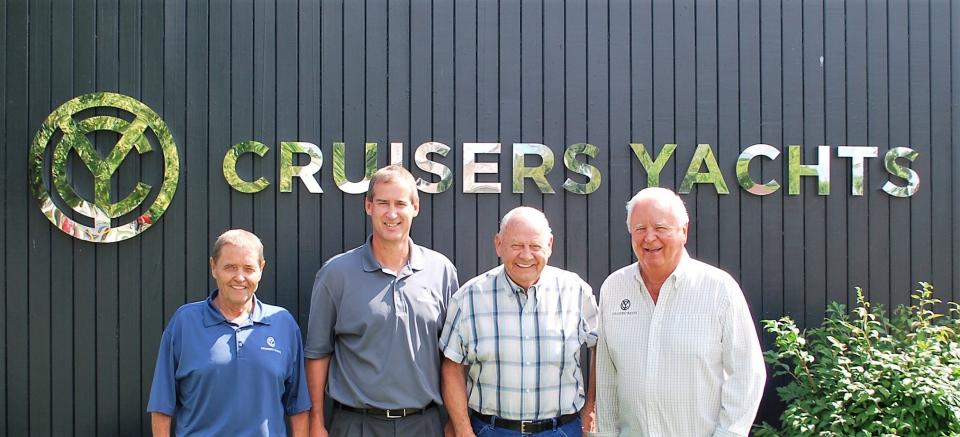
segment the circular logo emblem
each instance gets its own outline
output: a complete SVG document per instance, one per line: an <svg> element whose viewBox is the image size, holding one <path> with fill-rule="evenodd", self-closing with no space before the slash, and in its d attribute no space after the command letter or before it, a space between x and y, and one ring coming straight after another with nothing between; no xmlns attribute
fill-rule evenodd
<svg viewBox="0 0 960 437"><path fill-rule="evenodd" d="M116 242L134 237L148 228L165 212L176 190L179 177L179 163L176 145L169 129L157 113L136 99L116 93L101 92L83 95L66 102L51 113L40 127L30 147L30 180L31 188L45 216L62 231L79 239L94 242ZM163 181L153 203L127 223L112 227L112 222L132 212L148 199L152 187L139 181L131 192L115 203L111 197L111 178L133 148L141 155L153 150L146 134L148 128L159 143L163 158ZM93 177L93 200L83 198L75 192L68 171L68 159L74 151ZM98 131L107 131L119 134L119 139L106 156L100 154L88 135ZM131 114L127 117L96 115L80 120L76 118L77 113L96 107L108 108ZM54 203L52 187L74 214L90 218L93 225L89 226L73 220ZM53 148L48 168L47 150ZM59 140L49 144L58 132ZM49 168L49 183L44 171Z"/></svg>
<svg viewBox="0 0 960 437"><path fill-rule="evenodd" d="M625 311L629 309L631 305L631 301L628 299L623 299L620 304L620 306L621 310Z"/></svg>
<svg viewBox="0 0 960 437"><path fill-rule="evenodd" d="M276 346L276 343L274 337L270 336L266 338L266 341L267 345L272 348Z"/></svg>

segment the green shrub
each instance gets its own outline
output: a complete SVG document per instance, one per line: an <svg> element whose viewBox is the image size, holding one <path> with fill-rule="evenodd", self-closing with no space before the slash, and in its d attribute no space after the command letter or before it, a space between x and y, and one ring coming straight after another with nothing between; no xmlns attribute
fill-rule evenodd
<svg viewBox="0 0 960 437"><path fill-rule="evenodd" d="M921 282L921 288L912 296L914 305L896 308L891 318L865 300L861 290L857 289L857 306L849 316L843 304L829 304L823 326L801 333L789 317L763 321L766 330L776 335L775 350L765 352L765 360L772 365L775 375L790 375L792 382L776 390L786 405L779 430L765 423L755 429L755 436L925 436L960 435L960 345L956 336L960 329L960 305L950 302L948 316L934 312L933 286Z"/></svg>

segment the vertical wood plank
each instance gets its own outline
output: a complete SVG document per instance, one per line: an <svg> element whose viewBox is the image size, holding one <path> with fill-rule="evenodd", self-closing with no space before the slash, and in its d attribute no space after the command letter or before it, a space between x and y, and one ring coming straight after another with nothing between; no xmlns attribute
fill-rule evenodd
<svg viewBox="0 0 960 437"><path fill-rule="evenodd" d="M54 419L50 426L51 435L74 435L74 409L72 394L65 397L64 393L73 391L74 379L74 345L72 333L74 324L73 317L74 297L73 258L75 239L60 231L51 229L51 254L60 271L56 274L52 274L50 280L52 305L51 318L51 332L57 334L51 336L51 387L56 387L59 395L55 396L51 406L51 415ZM50 108L54 108L73 97L73 30L72 11L65 8L51 8L51 42L52 56L65 66L71 68L53 68L51 72L50 95ZM0 193L0 204L6 204L3 200L4 193ZM32 208L36 208L37 202L31 198ZM44 221L44 226L52 226L49 222ZM4 63L2 54L0 56L0 64ZM0 271L0 283L3 283L2 274ZM0 181L0 186L10 186ZM0 355L0 362L6 361ZM0 90L0 100L4 100ZM4 81L0 80L1 89ZM0 260L0 265L7 266ZM0 258L4 257L0 250ZM6 241L1 236L0 241ZM1 345L0 350L6 350ZM138 380L140 374L135 374Z"/></svg>
<svg viewBox="0 0 960 437"><path fill-rule="evenodd" d="M890 76L887 88L888 92L888 118L887 125L890 147L914 147L918 144L910 144L913 136L910 114L912 108L910 87L912 82L910 67L911 63L910 55L909 0L890 0L888 4L888 62L887 66ZM889 272L890 294L890 308L909 304L909 293L915 287L910 276L913 268L910 238L912 234L910 207L911 199L890 199L890 268Z"/></svg>
<svg viewBox="0 0 960 437"><path fill-rule="evenodd" d="M320 171L313 176L321 183L321 188L326 191L322 194L308 193L303 187L297 188L294 214L298 223L294 247L299 255L299 323L302 331L306 330L314 276L323 261L321 255L324 245L321 236L322 217L320 212L321 198L328 197L328 191L337 189L325 181L322 175L331 173L332 161L331 147L323 145L320 127L323 112L321 103L322 53L321 28L316 23L322 23L320 2L307 1L298 4L299 10L289 12L298 14L296 20L298 30L296 52L289 55L298 59L290 59L282 50L277 58L292 69L296 63L299 79L297 93L300 97L297 101L298 122L294 139L306 139L311 142L316 142L323 154L324 162ZM294 202L285 200L291 193L278 195L281 201ZM286 236L282 237L278 236L285 243ZM286 261L278 259L277 264ZM282 247L278 240L278 248ZM285 103L291 100L283 99ZM280 204L281 209L286 204Z"/></svg>
<svg viewBox="0 0 960 437"><path fill-rule="evenodd" d="M717 80L718 86L718 161L723 162L735 162L740 152L741 145L746 143L741 142L739 114L740 85L739 32L739 21L738 4L735 0L718 1L717 12L717 41L718 63ZM732 189L730 194L720 201L718 207L719 223L718 228L719 266L727 271L736 278L740 278L741 263L740 250L741 224L740 209L741 189Z"/></svg>
<svg viewBox="0 0 960 437"><path fill-rule="evenodd" d="M895 146L889 140L888 46L888 17L886 7L867 2L867 13L866 31L870 36L867 40L867 126L867 143L878 147L884 154L886 148ZM897 263L890 250L890 222L889 209L892 198L880 189L887 179L887 173L884 168L882 155L875 160L871 160L865 167L869 174L869 190L865 191L870 212L866 221L869 230L868 235L869 240L868 249L870 254L868 291L871 302L883 304L888 311L892 309L890 305L890 268Z"/></svg>
<svg viewBox="0 0 960 437"><path fill-rule="evenodd" d="M28 285L27 274L12 274L7 277L4 286L5 304L4 308L6 324L21 329L5 331L4 393L5 399L5 431L7 435L29 435L29 386L28 337L22 334L22 327L28 327ZM17 2L6 5L7 16L5 29L9 38L4 51L7 89L4 104L20 110L5 111L4 120L7 142L24 144L30 141L27 110L29 102L28 87L22 86L29 81L28 28L27 2ZM27 233L28 213L36 202L28 199L26 187L22 184L17 184L21 189L8 191L3 210L5 225L15 231L5 237L4 246L7 262L5 268L11 272L27 272L27 254L29 246ZM15 154L9 153L4 173L5 181L27 181L25 161L16 159ZM13 355L5 351L16 351Z"/></svg>
<svg viewBox="0 0 960 437"><path fill-rule="evenodd" d="M269 159L264 159L260 172L274 182L264 190L274 193L275 209L274 252L267 261L269 272L277 278L273 285L276 293L276 304L286 308L296 319L306 323L306 318L301 319L300 314L308 315L308 309L301 308L301 304L309 305L309 300L304 301L300 298L310 294L309 288L301 288L302 275L300 269L315 271L316 265L304 266L302 258L311 252L316 253L318 246L314 245L311 251L299 251L298 231L302 229L298 220L299 199L302 195L305 205L310 196L323 195L309 193L301 182L295 179L292 193L280 193L278 177L280 143L286 141L308 141L316 135L298 135L301 102L298 87L301 76L298 70L298 36L301 30L297 15L297 4L293 2L279 2L275 4L276 17L271 27L277 34L271 50L275 50L275 66L271 66L276 76L275 86L276 94L272 102L275 114L274 125L264 123L264 128L272 130L273 137ZM319 58L313 57L314 62Z"/></svg>
<svg viewBox="0 0 960 437"><path fill-rule="evenodd" d="M911 168L932 182L931 163L932 152L931 141L931 98L930 17L929 2L908 2L908 38L909 115L908 119L910 135L908 141L911 147L926 159L918 159L910 164ZM909 297L910 291L919 288L918 281L931 281L933 260L931 251L933 238L931 193L930 189L922 189L909 198L910 232L910 256L909 287L901 291ZM946 235L937 235L938 239Z"/></svg>
<svg viewBox="0 0 960 437"><path fill-rule="evenodd" d="M455 190L454 199L458 221L456 229L457 239L454 249L455 256L452 260L458 268L458 275L462 283L476 275L478 271L476 247L480 240L477 227L477 195L463 193L462 170L462 145L466 142L478 142L478 136L478 53L477 49L478 33L477 23L478 3L465 0L454 0L454 105L455 109L453 150L450 155L452 159L454 173L455 182L451 190Z"/></svg>
<svg viewBox="0 0 960 437"><path fill-rule="evenodd" d="M222 170L214 171L222 162L222 157L230 146L227 142L211 143L210 114L217 109L210 106L210 46L211 40L208 27L211 17L208 2L188 1L186 5L186 30L185 53L186 58L185 131L181 136L181 181L177 196L185 199L185 212L191 224L185 228L186 254L185 278L187 303L202 300L207 297L210 274L207 260L212 239L219 234L211 235L209 227L197 224L208 223L213 204L210 194L210 180L218 175L222 181ZM213 69L220 69L223 65L213 65ZM269 172L265 171L265 175L272 180ZM271 149L274 156L278 151Z"/></svg>
<svg viewBox="0 0 960 437"><path fill-rule="evenodd" d="M7 89L8 47L7 25L8 13L6 7L1 7L0 12L0 101L4 111L4 115L0 117L0 138L7 144L11 139L7 127ZM8 418L7 379L7 336L5 324L0 324L0 363L4 363L0 368L0 392L5 394L0 397L0 431L7 431ZM8 208L4 208L0 215L0 244L4 244L4 249L0 249L0 285L0 298L3 302L7 302L6 272L9 267L6 253L7 234L6 229ZM0 192L0 204L7 205L7 193L8 181L6 176L7 172L7 148L5 147L0 150L0 169L4 170L0 176ZM6 317L7 313L5 309L2 316Z"/></svg>
<svg viewBox="0 0 960 437"><path fill-rule="evenodd" d="M806 325L805 314L805 285L806 277L804 259L804 196L787 196L787 156L786 147L791 144L803 144L804 98L804 69L803 4L799 2L782 2L782 8L783 98L782 106L783 124L782 140L774 146L781 152L778 158L772 162L773 166L778 166L781 170L770 172L781 186L778 191L783 207L783 251L782 255L784 274L783 288L784 302L784 315L790 315L798 324ZM736 191L742 190L739 186Z"/></svg>
<svg viewBox="0 0 960 437"><path fill-rule="evenodd" d="M561 187L568 175L566 171L559 171L563 166L562 152L569 146L565 133L566 119L565 88L566 36L565 18L566 8L565 3L559 4L546 1L542 4L542 68L539 74L542 76L542 112L543 116L542 135L543 142L554 150L556 167L554 172L548 175L548 180L556 191L556 194L543 196L543 211L550 221L554 236L554 243L552 255L553 265L569 267L566 261L566 227L565 210L566 200L570 194ZM528 91L532 86L524 84L524 92ZM528 122L524 129L532 128ZM577 179L577 175L569 175L573 179Z"/></svg>
<svg viewBox="0 0 960 437"><path fill-rule="evenodd" d="M844 30L845 4L826 1L824 5L824 95L825 104L824 111L825 144L831 145L831 156L836 156L835 145L846 143L846 105L847 99L845 85L847 49ZM848 269L846 228L847 220L846 207L848 180L847 172L831 159L831 188L830 195L826 196L826 272L827 302L851 303L847 277Z"/></svg>
<svg viewBox="0 0 960 437"><path fill-rule="evenodd" d="M587 142L596 145L600 151L597 157L589 160L603 174L610 175L611 144L610 139L610 57L609 38L610 30L608 2L601 0L588 0L586 12L587 27L586 56L586 97L588 121L585 125ZM609 272L610 254L609 242L612 229L605 225L610 220L610 184L601 184L600 189L589 195L574 195L585 201L586 207L577 214L569 217L576 222L583 222L585 226L586 244L567 254L588 259L585 279L594 289L599 289Z"/></svg>
<svg viewBox="0 0 960 437"><path fill-rule="evenodd" d="M731 157L738 148L735 144L719 144L718 83L718 7L716 2L708 0L696 0L695 5L695 61L695 116L694 139L695 143L710 144L716 156L725 180L731 192L737 189L735 178L731 179L729 169L735 168L735 160L721 160L722 148L732 148ZM691 193L689 203L697 205L695 218L697 235L695 251L698 259L715 266L719 264L719 202L726 202L729 195L719 195L710 185ZM692 246L688 240L688 248Z"/></svg>
<svg viewBox="0 0 960 437"><path fill-rule="evenodd" d="M951 161L951 132L954 128L951 124L951 97L950 74L951 70L950 35L951 31L950 10L951 3L946 1L930 2L929 14L930 20L929 28L930 48L929 58L930 78L930 150L929 161L930 169L929 186L931 210L929 214L931 221L931 281L935 288L935 296L944 301L949 301L955 284L951 274L960 263L951 256L951 243L956 232L952 222L957 216L952 214L954 204L950 193L956 185L951 185L952 170Z"/></svg>
<svg viewBox="0 0 960 437"><path fill-rule="evenodd" d="M454 140L456 119L455 80L456 57L455 46L455 4L451 1L433 3L431 27L432 31L432 82L430 91L432 95L430 136L426 138L444 143L452 149L445 158L433 154L433 159L447 166L456 175L462 171L457 171L456 151L462 146ZM443 193L430 195L432 206L432 248L453 259L455 255L456 240L460 239L458 233L462 221L455 203L457 189L455 185ZM409 143L408 155L415 175L425 178L430 175L418 172L412 162L412 156L422 139ZM469 278L460 277L461 283Z"/></svg>
<svg viewBox="0 0 960 437"><path fill-rule="evenodd" d="M19 254L26 257L27 287L23 290L27 296L27 306L17 310L27 312L26 325L12 325L21 327L20 334L27 336L27 349L21 349L19 356L26 352L27 365L26 382L29 389L29 396L18 401L28 403L29 433L39 435L46 435L50 433L52 390L50 378L51 336L50 323L51 295L49 272L53 266L50 260L50 229L47 221L35 208L25 191L27 206L21 213L26 215L29 250ZM27 135L31 135L52 110L49 88L51 77L51 6L43 2L30 2L30 19L28 39L28 62L29 80L26 84L28 101Z"/></svg>
<svg viewBox="0 0 960 437"><path fill-rule="evenodd" d="M867 53L867 39L872 37L866 31L867 27L866 0L848 0L845 18L846 58L846 124L844 144L859 146L868 144ZM848 301L852 304L856 302L855 287L861 287L868 297L870 292L868 288L870 254L868 248L868 232L867 219L869 215L867 196L851 196L851 185L853 181L850 159L842 158L835 161L839 170L848 175L845 185L834 184L831 188L831 196L842 196L847 199L846 206L847 219L844 231L847 242L846 258L847 262L847 285ZM870 176L877 177L880 173L868 173L865 167L864 172L864 194L870 190ZM864 167L879 158L872 158L864 162Z"/></svg>
<svg viewBox="0 0 960 437"><path fill-rule="evenodd" d="M815 163L818 158L816 145L826 144L824 136L824 69L821 60L824 54L823 1L815 1L803 3L803 76L804 80L803 99L804 104L803 123L802 155L804 164ZM815 326L821 323L826 305L826 252L825 199L817 194L816 182L814 177L801 178L801 191L799 197L803 198L805 251L804 256L804 264L806 271L805 291L806 301L806 319L808 324Z"/></svg>
<svg viewBox="0 0 960 437"><path fill-rule="evenodd" d="M591 141L587 126L588 100L588 70L587 47L588 33L586 0L568 2L565 11L565 88L565 124L564 129L566 144L571 144ZM589 279L587 257L583 256L584 251L588 244L587 235L590 230L588 223L566 219L564 234L560 240L564 246L564 264L566 269L578 273L585 281ZM588 208L586 196L565 192L565 205L564 217L575 217L582 214Z"/></svg>
<svg viewBox="0 0 960 437"><path fill-rule="evenodd" d="M276 134L278 122L278 81L277 44L278 34L276 10L280 3L266 2L254 2L253 39L253 125L252 138L257 138L269 144L274 153L270 153L262 158L254 159L254 174L258 177L275 172L278 167L279 143ZM269 260L277 261L277 239L278 189L264 189L253 197L253 226L250 230L258 235L264 246L264 257ZM279 289L277 285L277 272L275 264L267 267L260 282L257 294L264 301L287 308L291 303L296 303L295 289ZM264 176L275 180L276 176ZM290 118L295 120L295 114Z"/></svg>
<svg viewBox="0 0 960 437"><path fill-rule="evenodd" d="M404 110L408 115L408 128L402 137L405 147L405 155L404 160L406 167L414 171L413 152L418 145L429 140L433 137L432 131L433 107L435 96L432 90L436 68L433 57L433 17L431 8L437 5L424 2L414 1L410 4L408 38L410 46L408 65L409 71L408 87L409 91L409 104ZM414 241L427 247L433 247L438 240L445 237L435 234L434 228L435 224L434 217L435 213L443 213L434 206L434 195L419 192L420 211L411 228Z"/></svg>
<svg viewBox="0 0 960 437"><path fill-rule="evenodd" d="M134 238L118 244L118 312L117 316L118 348L117 368L118 372L118 430L121 435L132 435L141 434L144 427L146 405L142 391L141 333L141 265L142 239ZM140 53L142 32L140 18L142 12L140 2L126 2L118 5L118 92L139 99L141 86ZM136 153L130 153L118 170L120 195L125 196L141 179L141 168L145 165L162 166L162 159L149 159ZM151 158L158 158L163 152L153 136L151 140L153 147ZM151 202L149 198L137 209L138 213L146 212ZM159 187L161 181L149 181L152 186ZM121 218L121 225L132 218Z"/></svg>
<svg viewBox="0 0 960 437"><path fill-rule="evenodd" d="M741 65L739 72L739 95L740 143L746 145L761 143L763 139L762 124L761 53L761 29L760 0L745 0L740 2L739 15L739 61ZM760 198L744 193L740 198L739 210L741 231L739 247L743 264L739 272L740 283L747 301L753 314L761 314L764 271L761 262L753 257L744 257L743 254L761 254L764 244L762 231L763 221ZM731 272L736 279L739 274Z"/></svg>
<svg viewBox="0 0 960 437"><path fill-rule="evenodd" d="M346 155L344 165L348 181L360 181L365 175L365 156L367 101L365 86L368 74L364 66L366 48L369 43L364 19L366 7L365 2L343 1L342 58L342 89L343 102L342 137L346 144ZM398 117L392 120L400 123L404 132L408 129L408 123L402 115L406 113L409 92L408 77L408 49L407 39L409 22L409 4L402 2L392 2L388 25L388 32L398 36L396 43L404 43L395 47L398 52L392 53L390 75L396 78L396 87L388 91L394 98L388 97L389 106L400 109L390 114ZM367 235L366 228L368 221L364 211L364 196L360 194L342 193L342 232L344 240L341 252L362 245ZM381 150L387 150L384 144L378 144ZM378 142L377 138L369 142Z"/></svg>
<svg viewBox="0 0 960 437"><path fill-rule="evenodd" d="M496 90L499 97L497 111L498 140L501 144L501 152L499 160L502 191L497 197L499 209L498 219L511 209L521 204L521 195L513 193L512 186L513 143L522 142L521 133L523 122L521 115L521 67L522 33L521 26L522 2L500 2L497 12L496 25L499 29L497 33L497 66L498 82ZM540 192L533 183L525 182L528 187L524 191L534 193Z"/></svg>
<svg viewBox="0 0 960 437"><path fill-rule="evenodd" d="M609 243L609 261L605 269L610 273L630 263L633 257L629 234L625 225L626 212L624 207L633 194L631 176L632 161L636 160L629 145L632 141L631 128L631 113L633 109L632 94L633 89L631 65L631 5L627 2L611 2L608 9L610 34L609 51L609 94L610 102L609 143L606 151L609 156L609 172L602 174L601 190L605 185L609 192L607 227L607 239ZM595 294L599 294L599 287L594 287ZM605 279L604 275L600 275L600 284Z"/></svg>
<svg viewBox="0 0 960 437"><path fill-rule="evenodd" d="M334 184L332 174L332 142L345 141L344 132L344 50L344 5L342 0L333 0L322 3L320 33L321 49L320 75L322 79L321 84L321 122L320 126L321 150L329 150L329 164L325 166L329 171L323 173L321 187L329 187L321 197L320 215L321 247L321 263L344 250L344 238L343 231L344 221L343 212L346 206L342 192Z"/></svg>
<svg viewBox="0 0 960 437"><path fill-rule="evenodd" d="M477 142L502 142L503 138L500 134L499 117L500 108L499 41L498 4L491 2L477 2L477 85ZM498 259L493 248L493 238L497 231L500 216L498 197L510 191L510 169L504 166L503 156L510 153L510 144L501 144L501 153L498 157L485 154L476 155L479 162L499 162L499 176L495 179L501 183L501 194L475 194L477 201L477 243L474 247L476 254L479 273L498 265Z"/></svg>

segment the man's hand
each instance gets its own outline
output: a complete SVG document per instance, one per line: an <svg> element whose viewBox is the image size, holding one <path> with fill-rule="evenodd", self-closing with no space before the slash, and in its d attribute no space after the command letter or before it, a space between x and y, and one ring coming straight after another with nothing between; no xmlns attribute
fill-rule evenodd
<svg viewBox="0 0 960 437"><path fill-rule="evenodd" d="M310 433L310 437L328 437L328 433L326 429L323 425L317 425L311 420Z"/></svg>
<svg viewBox="0 0 960 437"><path fill-rule="evenodd" d="M582 423L582 431L586 433L587 432L596 432L596 423L595 406L592 404L585 404L580 412L580 416Z"/></svg>
<svg viewBox="0 0 960 437"><path fill-rule="evenodd" d="M475 437L470 422L466 389L466 373L467 367L444 357L441 367L442 396L449 415L449 420L445 428L445 435L449 435L447 429L452 428L456 437Z"/></svg>
<svg viewBox="0 0 960 437"><path fill-rule="evenodd" d="M312 403L312 408L309 414L309 419L310 437L328 437L328 432L325 426L324 407L325 397L324 395L328 373L329 363L331 356L328 356L317 359L306 359L306 370L310 395Z"/></svg>

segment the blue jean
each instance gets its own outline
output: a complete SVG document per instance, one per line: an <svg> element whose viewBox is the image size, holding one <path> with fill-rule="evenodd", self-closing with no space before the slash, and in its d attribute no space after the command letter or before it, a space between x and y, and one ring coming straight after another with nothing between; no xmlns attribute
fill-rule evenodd
<svg viewBox="0 0 960 437"><path fill-rule="evenodd" d="M471 415L471 423L473 430L477 437L508 437L523 436L519 432L503 428L493 427L490 423L482 421ZM532 436L549 437L580 437L582 434L582 425L579 416L577 419L570 422L553 430L549 430L534 434Z"/></svg>

